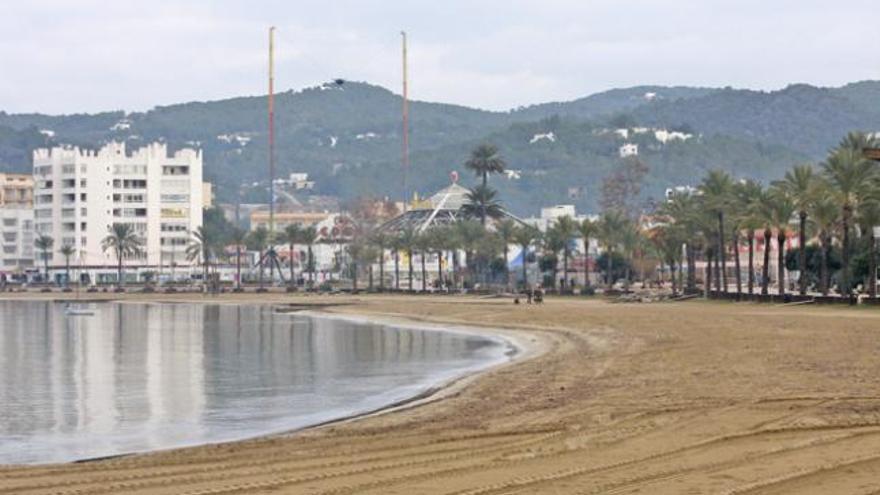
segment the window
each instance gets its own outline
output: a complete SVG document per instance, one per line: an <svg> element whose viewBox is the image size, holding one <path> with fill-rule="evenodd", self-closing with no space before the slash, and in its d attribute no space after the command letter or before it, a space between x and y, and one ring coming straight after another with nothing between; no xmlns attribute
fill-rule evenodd
<svg viewBox="0 0 880 495"><path fill-rule="evenodd" d="M184 224L163 223L159 226L162 232L186 232L188 229L188 225Z"/></svg>
<svg viewBox="0 0 880 495"><path fill-rule="evenodd" d="M6 232L4 233L3 234L3 238L4 242L11 243L16 242L17 240L17 233L13 232Z"/></svg>
<svg viewBox="0 0 880 495"><path fill-rule="evenodd" d="M146 217L147 213L146 208L115 208L112 213L114 217Z"/></svg>
<svg viewBox="0 0 880 495"><path fill-rule="evenodd" d="M81 179L80 182L80 186L81 188L85 188L87 185L87 180L85 179Z"/></svg>
<svg viewBox="0 0 880 495"><path fill-rule="evenodd" d="M87 228L87 223L85 222L81 222L80 225L80 231L85 231Z"/></svg>
<svg viewBox="0 0 880 495"><path fill-rule="evenodd" d="M160 240L160 245L165 246L183 246L187 245L189 241L187 238L173 237L167 238L169 237L162 237Z"/></svg>
<svg viewBox="0 0 880 495"><path fill-rule="evenodd" d="M81 216L87 216L87 208L81 208L80 213Z"/></svg>
<svg viewBox="0 0 880 495"><path fill-rule="evenodd" d="M118 164L113 166L113 173L116 175L147 174L147 169L146 165L122 164Z"/></svg>
<svg viewBox="0 0 880 495"><path fill-rule="evenodd" d="M52 173L52 166L50 165L47 165L43 166L38 166L34 167L34 175L40 176L44 176L49 175Z"/></svg>
<svg viewBox="0 0 880 495"><path fill-rule="evenodd" d="M171 165L169 166L163 166L163 170L162 168L163 175L189 175L189 167L181 165Z"/></svg>
<svg viewBox="0 0 880 495"><path fill-rule="evenodd" d="M188 217L189 212L187 208L161 208L161 218L184 218Z"/></svg>
<svg viewBox="0 0 880 495"><path fill-rule="evenodd" d="M62 174L74 174L76 170L75 169L75 165L71 164L67 165L63 165L62 168Z"/></svg>
<svg viewBox="0 0 880 495"><path fill-rule="evenodd" d="M188 203L191 197L187 194L161 194L160 201L164 203Z"/></svg>
<svg viewBox="0 0 880 495"><path fill-rule="evenodd" d="M13 218L7 218L3 219L3 225L6 227L15 227L17 224L17 219Z"/></svg>
<svg viewBox="0 0 880 495"><path fill-rule="evenodd" d="M83 202L87 201L87 194L85 193L81 193L80 196L80 201L84 201Z"/></svg>

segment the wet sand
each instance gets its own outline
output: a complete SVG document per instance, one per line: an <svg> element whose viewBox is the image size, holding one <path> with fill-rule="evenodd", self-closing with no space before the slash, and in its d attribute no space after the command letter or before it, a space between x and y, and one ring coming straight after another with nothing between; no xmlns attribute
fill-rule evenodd
<svg viewBox="0 0 880 495"><path fill-rule="evenodd" d="M514 338L532 345L530 356L453 386L417 406L288 435L69 465L0 468L0 494L86 494L109 493L201 494L249 493L374 494L791 493L880 493L880 311L874 309L691 302L648 304L609 304L598 300L550 299L542 306L513 305L510 300L455 296L293 296L281 295L131 295L138 300L289 302L300 304L346 303L318 308L327 312L430 323L505 328ZM58 298L60 293L28 296Z"/></svg>

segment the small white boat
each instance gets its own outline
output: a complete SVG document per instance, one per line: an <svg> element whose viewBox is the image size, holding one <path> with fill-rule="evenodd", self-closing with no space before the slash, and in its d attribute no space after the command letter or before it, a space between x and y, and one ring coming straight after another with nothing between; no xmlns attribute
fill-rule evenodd
<svg viewBox="0 0 880 495"><path fill-rule="evenodd" d="M74 307L69 304L67 304L64 309L65 315L70 316L92 316L96 313L90 309L86 308L80 308Z"/></svg>

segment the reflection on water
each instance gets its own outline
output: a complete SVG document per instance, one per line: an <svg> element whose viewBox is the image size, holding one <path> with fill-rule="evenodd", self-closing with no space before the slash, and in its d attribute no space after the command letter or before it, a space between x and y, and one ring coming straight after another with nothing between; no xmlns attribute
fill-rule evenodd
<svg viewBox="0 0 880 495"><path fill-rule="evenodd" d="M373 409L411 397L434 384L504 360L505 346L497 342L466 334L389 328L379 325L271 313L269 308L213 305L160 304L98 304L94 317L65 316L61 304L34 302L0 302L0 463L38 463L63 461L240 438L295 428Z"/></svg>

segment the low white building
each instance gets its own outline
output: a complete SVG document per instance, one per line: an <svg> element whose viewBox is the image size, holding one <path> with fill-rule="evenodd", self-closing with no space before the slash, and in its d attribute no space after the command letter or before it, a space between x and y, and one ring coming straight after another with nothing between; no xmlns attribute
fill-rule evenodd
<svg viewBox="0 0 880 495"><path fill-rule="evenodd" d="M30 175L20 174L6 174L0 173L0 271L5 277L20 276L34 266L33 204L33 180Z"/></svg>
<svg viewBox="0 0 880 495"><path fill-rule="evenodd" d="M34 267L34 247L33 208L10 208L2 207L0 211L0 239L2 239L2 253L0 253L0 272L10 274L15 273L19 274Z"/></svg>
<svg viewBox="0 0 880 495"><path fill-rule="evenodd" d="M37 235L49 235L55 240L55 251L49 255L50 264L60 268L64 261L57 250L63 245L75 246L76 254L70 263L93 274L92 281L109 282L114 278L116 259L114 253L102 250L102 242L113 224L122 223L130 224L143 241L144 254L122 261L130 272L156 271L172 263L186 267L185 250L192 237L191 233L202 225L203 195L201 150L185 149L169 154L165 143L155 143L128 153L125 144L113 142L96 151L67 147L35 150L33 155L34 191L34 222Z"/></svg>

